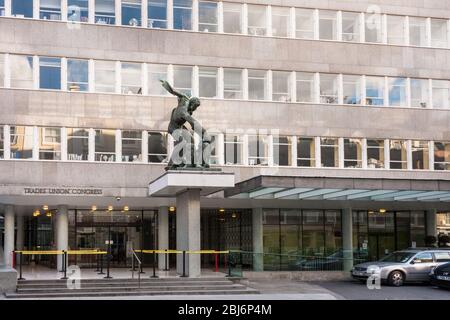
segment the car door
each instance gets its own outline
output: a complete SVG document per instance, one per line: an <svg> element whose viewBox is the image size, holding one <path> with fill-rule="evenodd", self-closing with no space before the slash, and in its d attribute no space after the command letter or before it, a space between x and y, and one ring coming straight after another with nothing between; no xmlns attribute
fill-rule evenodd
<svg viewBox="0 0 450 320"><path fill-rule="evenodd" d="M410 263L408 270L407 280L414 281L427 281L429 277L429 274L432 268L436 266L432 252L423 252L417 254Z"/></svg>

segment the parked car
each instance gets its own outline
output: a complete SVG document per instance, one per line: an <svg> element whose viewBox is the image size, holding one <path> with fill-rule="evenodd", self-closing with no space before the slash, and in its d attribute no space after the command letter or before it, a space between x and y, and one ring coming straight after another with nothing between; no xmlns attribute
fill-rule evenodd
<svg viewBox="0 0 450 320"><path fill-rule="evenodd" d="M439 266L433 269L432 270L430 274L430 281L432 285L442 288L445 288L450 289L450 262Z"/></svg>
<svg viewBox="0 0 450 320"><path fill-rule="evenodd" d="M406 282L429 282L429 276L432 269L445 263L450 261L450 250L446 249L430 248L416 248L412 249L408 249L395 252L377 261L355 265L351 271L352 278L364 281L374 273L379 274L381 281L393 286L401 286Z"/></svg>
<svg viewBox="0 0 450 320"><path fill-rule="evenodd" d="M343 270L343 266L344 258L343 250L339 250L326 257L321 256L313 257L302 257L290 264L290 270L309 271L328 271ZM358 261L367 260L367 254L362 253L358 251L353 251L353 258Z"/></svg>

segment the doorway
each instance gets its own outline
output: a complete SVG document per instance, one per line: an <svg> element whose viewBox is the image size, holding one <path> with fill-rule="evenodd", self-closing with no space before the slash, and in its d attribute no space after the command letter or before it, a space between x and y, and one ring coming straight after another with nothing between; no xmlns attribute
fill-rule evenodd
<svg viewBox="0 0 450 320"><path fill-rule="evenodd" d="M369 257L370 261L375 261L379 260L385 256L395 251L395 236L392 234L369 234L369 244L368 242L369 249Z"/></svg>

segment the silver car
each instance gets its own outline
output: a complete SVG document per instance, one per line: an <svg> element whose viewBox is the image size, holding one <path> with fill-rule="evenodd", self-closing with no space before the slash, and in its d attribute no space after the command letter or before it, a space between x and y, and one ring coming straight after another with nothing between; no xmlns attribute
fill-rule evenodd
<svg viewBox="0 0 450 320"><path fill-rule="evenodd" d="M350 273L354 279L365 280L375 273L379 275L382 282L386 282L390 285L396 286L400 286L407 282L428 282L431 270L439 265L450 261L450 249L409 249L395 252L385 257L378 261L359 264L354 266Z"/></svg>

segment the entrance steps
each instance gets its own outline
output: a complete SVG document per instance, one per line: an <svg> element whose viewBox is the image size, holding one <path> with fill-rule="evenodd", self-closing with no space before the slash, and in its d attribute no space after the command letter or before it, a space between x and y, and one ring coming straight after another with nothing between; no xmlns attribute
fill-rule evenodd
<svg viewBox="0 0 450 320"><path fill-rule="evenodd" d="M23 298L28 299L45 298L59 298L68 299L72 298L93 297L132 296L176 295L207 295L258 294L259 292L244 285L233 281L235 279L214 277L208 278L188 278L175 277L171 278L145 278L140 280L140 287L137 279L84 279L80 280L80 289L68 289L66 280L22 280L18 282L17 291L14 293L5 293L6 298L18 299Z"/></svg>

